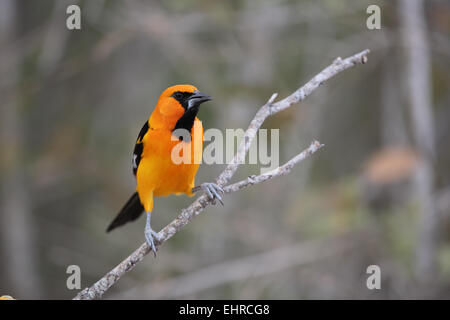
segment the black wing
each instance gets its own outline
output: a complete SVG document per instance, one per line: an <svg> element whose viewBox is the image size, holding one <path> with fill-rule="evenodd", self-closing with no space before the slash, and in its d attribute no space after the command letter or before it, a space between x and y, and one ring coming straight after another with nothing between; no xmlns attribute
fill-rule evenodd
<svg viewBox="0 0 450 320"><path fill-rule="evenodd" d="M135 146L133 154L132 165L133 163L133 174L136 175L137 169L141 160L141 158L143 150L143 138L148 131L149 128L148 121L146 121L139 133Z"/></svg>

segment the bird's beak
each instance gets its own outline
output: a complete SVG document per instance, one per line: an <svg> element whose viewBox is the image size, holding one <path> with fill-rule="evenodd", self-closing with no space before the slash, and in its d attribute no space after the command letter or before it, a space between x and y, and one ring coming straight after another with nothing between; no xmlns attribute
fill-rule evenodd
<svg viewBox="0 0 450 320"><path fill-rule="evenodd" d="M189 98L188 107L191 108L195 106L199 106L201 103L212 100L212 98L208 95L198 91L195 91L193 95Z"/></svg>

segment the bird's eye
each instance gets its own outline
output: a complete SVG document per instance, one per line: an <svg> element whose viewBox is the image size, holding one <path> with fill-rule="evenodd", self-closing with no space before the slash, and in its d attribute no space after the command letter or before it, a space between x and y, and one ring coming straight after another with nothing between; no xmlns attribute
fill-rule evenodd
<svg viewBox="0 0 450 320"><path fill-rule="evenodd" d="M173 97L178 100L180 100L182 98L182 94L179 92L177 92L173 94Z"/></svg>

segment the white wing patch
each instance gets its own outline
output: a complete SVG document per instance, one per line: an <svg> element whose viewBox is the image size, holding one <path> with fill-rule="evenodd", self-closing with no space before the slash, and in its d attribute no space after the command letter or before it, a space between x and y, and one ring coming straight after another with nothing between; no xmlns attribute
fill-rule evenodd
<svg viewBox="0 0 450 320"><path fill-rule="evenodd" d="M133 156L132 165L133 163L133 168L136 169L137 169L137 163L136 162L137 156L135 153Z"/></svg>

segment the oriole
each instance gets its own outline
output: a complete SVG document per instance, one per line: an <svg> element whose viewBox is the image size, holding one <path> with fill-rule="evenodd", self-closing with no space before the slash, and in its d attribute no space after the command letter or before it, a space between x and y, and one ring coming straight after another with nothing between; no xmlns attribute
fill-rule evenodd
<svg viewBox="0 0 450 320"><path fill-rule="evenodd" d="M159 241L157 234L151 227L151 216L153 209L153 198L159 196L166 196L172 194L186 194L191 197L197 191L201 189L213 200L217 199L223 204L221 194L224 190L214 183L204 183L197 187L194 187L195 176L199 167L199 163L195 163L194 159L202 159L202 145L198 148L194 148L193 143L197 134L201 136L201 144L203 140L203 129L201 121L196 117L202 103L211 100L210 96L199 92L197 88L191 85L177 85L168 88L161 94L155 108L150 117L144 124L137 138L132 158L133 170L137 184L136 191L131 197L108 227L107 232L130 221L137 219L145 210L147 217L145 232L145 239L155 254L154 238ZM177 143L187 144L191 151L190 162L176 164L172 158L172 150ZM178 129L185 129L188 137L178 136Z"/></svg>

